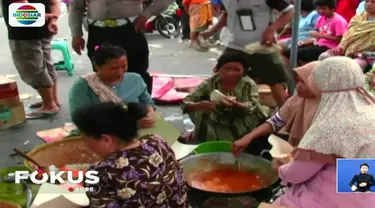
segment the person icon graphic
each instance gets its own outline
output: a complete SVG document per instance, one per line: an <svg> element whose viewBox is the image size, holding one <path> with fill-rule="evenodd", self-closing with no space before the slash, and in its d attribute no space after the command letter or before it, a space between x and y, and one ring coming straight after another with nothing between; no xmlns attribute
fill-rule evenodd
<svg viewBox="0 0 375 208"><path fill-rule="evenodd" d="M373 175L369 174L368 175L369 165L366 163L364 163L360 165L360 174L354 175L352 179L349 184L350 185L353 192L371 192L371 186L375 186L375 180Z"/></svg>

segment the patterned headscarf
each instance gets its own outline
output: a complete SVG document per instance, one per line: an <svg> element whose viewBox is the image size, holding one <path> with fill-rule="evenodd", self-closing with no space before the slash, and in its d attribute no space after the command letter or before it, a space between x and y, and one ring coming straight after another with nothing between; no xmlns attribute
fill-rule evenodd
<svg viewBox="0 0 375 208"><path fill-rule="evenodd" d="M353 158L375 158L375 98L362 88L364 84L364 76L358 64L352 59L345 57L331 57L321 62L314 70L309 80L309 84L320 90L322 94L320 103L315 117L312 124L301 141L294 153L294 158L304 160L314 160L318 162L329 163L335 163L336 157Z"/></svg>

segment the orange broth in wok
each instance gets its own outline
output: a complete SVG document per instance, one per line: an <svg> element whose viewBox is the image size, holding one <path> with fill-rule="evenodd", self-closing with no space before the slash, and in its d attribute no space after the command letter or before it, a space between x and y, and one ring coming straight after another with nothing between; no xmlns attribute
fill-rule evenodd
<svg viewBox="0 0 375 208"><path fill-rule="evenodd" d="M195 188L207 191L224 193L249 192L261 189L261 188L265 187L264 181L257 174L244 170L240 170L231 168L233 169L221 169L213 170L201 173L195 174L191 177L191 186Z"/></svg>

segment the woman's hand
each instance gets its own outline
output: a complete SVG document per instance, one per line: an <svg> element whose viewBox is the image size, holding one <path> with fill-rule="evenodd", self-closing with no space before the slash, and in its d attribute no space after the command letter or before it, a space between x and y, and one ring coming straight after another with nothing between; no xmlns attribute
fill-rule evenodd
<svg viewBox="0 0 375 208"><path fill-rule="evenodd" d="M283 158L279 158L281 159L277 158L273 159L272 164L273 171L274 170L278 172L280 167L280 166L290 163L293 159L291 155Z"/></svg>
<svg viewBox="0 0 375 208"><path fill-rule="evenodd" d="M214 110L215 108L215 103L212 103L214 102L204 100L204 101L199 102L194 104L196 109L201 110L206 112L210 112Z"/></svg>
<svg viewBox="0 0 375 208"><path fill-rule="evenodd" d="M150 128L154 126L155 124L155 119L149 117L145 117L143 118L139 120L138 119L138 124L139 128Z"/></svg>
<svg viewBox="0 0 375 208"><path fill-rule="evenodd" d="M343 48L342 48L339 46L333 49L329 50L332 54L332 55L336 56L343 55L344 51Z"/></svg>
<svg viewBox="0 0 375 208"><path fill-rule="evenodd" d="M358 189L354 184L351 188L352 191L356 191Z"/></svg>
<svg viewBox="0 0 375 208"><path fill-rule="evenodd" d="M244 108L248 107L243 103L237 101L235 97L225 97L221 100L221 104L227 107L243 108Z"/></svg>
<svg viewBox="0 0 375 208"><path fill-rule="evenodd" d="M246 137L242 137L242 138L234 142L231 147L231 150L235 157L239 157L238 156L242 151L248 147L252 140L252 138Z"/></svg>

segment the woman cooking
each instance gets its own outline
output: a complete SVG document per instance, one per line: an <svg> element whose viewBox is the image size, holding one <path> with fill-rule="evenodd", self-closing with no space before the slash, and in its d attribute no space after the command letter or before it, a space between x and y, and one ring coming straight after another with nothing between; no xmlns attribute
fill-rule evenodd
<svg viewBox="0 0 375 208"><path fill-rule="evenodd" d="M365 11L357 15L352 18L349 24L349 29L344 35L338 47L327 51L319 56L319 60L322 60L328 57L333 56L339 56L343 55L355 58L355 59L364 71L371 69L373 63L373 59L371 60L367 59L363 52L371 52L375 51L375 0L365 0Z"/></svg>
<svg viewBox="0 0 375 208"><path fill-rule="evenodd" d="M311 89L307 86L308 79L314 68L319 62L315 61L299 67L294 70L295 79L297 91L297 94L288 99L287 101L276 114L269 119L263 124L233 143L232 148L232 152L237 155L256 139L270 134L284 128L285 131L290 134L289 142L294 146L297 146L299 142L311 124L312 120L314 116L320 99L320 95L315 95Z"/></svg>
<svg viewBox="0 0 375 208"><path fill-rule="evenodd" d="M77 109L82 107L105 102L125 103L132 102L136 102L142 104L147 109L148 113L154 112L154 104L149 93L148 93L146 85L141 77L135 73L127 72L128 65L127 60L126 51L119 47L110 45L104 45L97 48L93 55L92 60L97 72L88 74L82 77L74 83L69 95L70 112L72 113ZM151 127L154 123L153 119L145 117L140 120L140 127Z"/></svg>
<svg viewBox="0 0 375 208"><path fill-rule="evenodd" d="M249 66L241 54L235 53L227 53L219 58L216 67L217 73L199 86L196 91L187 96L184 101L182 107L183 111L189 114L190 118L195 125L195 130L192 137L201 142L222 140L233 141L242 136L247 132L255 128L264 121L267 115L259 102L258 88L254 81L245 75L245 70L248 70ZM218 90L222 93L227 96L219 102L214 102L210 100L210 95L214 90ZM229 98L230 95L234 99Z"/></svg>
<svg viewBox="0 0 375 208"><path fill-rule="evenodd" d="M89 192L88 196L90 200L90 207L96 208L101 207L115 208L128 207L171 207L186 208L190 206L187 200L187 189L182 170L179 164L176 160L173 151L161 137L156 135L148 135L138 138L137 133L137 120L144 116L144 108L138 104L130 103L125 106L120 104L110 103L103 103L82 107L73 112L73 121L82 133L82 136L90 149L104 159L103 161L90 167L89 170L94 170L99 172L99 183L94 185L88 185L94 188L95 192Z"/></svg>
<svg viewBox="0 0 375 208"><path fill-rule="evenodd" d="M292 161L279 167L279 176L284 182L292 184L291 188L287 188L284 194L274 203L289 207L307 208L316 207L338 207L342 208L365 207L372 207L375 200L375 196L370 194L340 194L336 193L336 158L375 158L375 99L367 91L362 88L364 84L364 77L362 71L357 63L352 59L345 57L331 57L321 62L314 70L308 84L314 89L321 91L321 100L314 121L297 147L292 154Z"/></svg>

